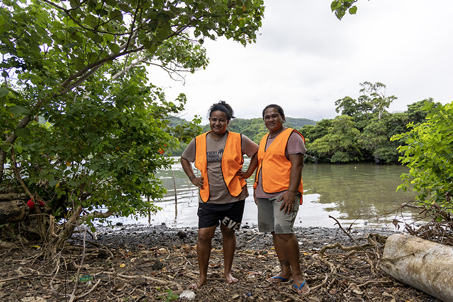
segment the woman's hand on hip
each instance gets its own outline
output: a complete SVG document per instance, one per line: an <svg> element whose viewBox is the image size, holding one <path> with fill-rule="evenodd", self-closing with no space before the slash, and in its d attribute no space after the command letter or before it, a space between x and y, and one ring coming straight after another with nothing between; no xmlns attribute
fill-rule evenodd
<svg viewBox="0 0 453 302"><path fill-rule="evenodd" d="M287 191L280 197L279 202L283 202L282 203L280 207L280 211L284 210L284 214L290 213L294 211L294 208L296 193L291 191Z"/></svg>
<svg viewBox="0 0 453 302"><path fill-rule="evenodd" d="M191 180L192 184L196 186L197 187L202 188L204 184L204 178L202 177L196 177Z"/></svg>

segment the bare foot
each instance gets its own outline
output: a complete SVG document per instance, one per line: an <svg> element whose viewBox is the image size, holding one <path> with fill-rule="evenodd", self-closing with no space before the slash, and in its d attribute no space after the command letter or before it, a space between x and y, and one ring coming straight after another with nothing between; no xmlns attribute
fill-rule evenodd
<svg viewBox="0 0 453 302"><path fill-rule="evenodd" d="M238 283L238 279L234 277L233 277L231 273L225 273L225 276L227 283L231 284L234 283Z"/></svg>
<svg viewBox="0 0 453 302"><path fill-rule="evenodd" d="M205 285L206 285L206 280L198 279L196 283L191 284L188 288L191 289L195 289L195 290L200 288Z"/></svg>
<svg viewBox="0 0 453 302"><path fill-rule="evenodd" d="M305 295L309 293L310 291L310 289L306 281L303 281L301 285L299 286L298 286L295 284L293 285L299 295Z"/></svg>

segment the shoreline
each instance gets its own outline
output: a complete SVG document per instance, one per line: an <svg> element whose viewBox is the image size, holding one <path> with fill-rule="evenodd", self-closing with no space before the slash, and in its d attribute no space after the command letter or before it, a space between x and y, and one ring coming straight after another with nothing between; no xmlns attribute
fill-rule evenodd
<svg viewBox="0 0 453 302"><path fill-rule="evenodd" d="M87 235L87 240L113 248L124 248L133 250L143 246L150 247L171 247L181 245L187 245L192 246L196 245L198 236L198 227L186 227L172 228L164 224L151 226L139 225L123 225L119 224L112 227L102 226L98 226L96 232L92 239ZM319 251L324 245L333 244L338 242L345 246L356 245L355 240L361 244L366 241L367 234L373 233L385 236L389 236L396 233L401 233L401 231L395 230L367 228L360 227L356 228L352 228L349 234L354 240L351 239L344 231L339 228L317 227L294 227L295 233L298 239L299 245L301 250L312 251ZM236 231L237 243L236 250L259 250L268 249L273 246L272 237L271 233L263 233L259 232L256 225L250 226L246 224ZM219 228L217 228L212 242L212 247L218 249L222 248L222 236ZM72 238L78 241L82 239L82 233L74 234Z"/></svg>

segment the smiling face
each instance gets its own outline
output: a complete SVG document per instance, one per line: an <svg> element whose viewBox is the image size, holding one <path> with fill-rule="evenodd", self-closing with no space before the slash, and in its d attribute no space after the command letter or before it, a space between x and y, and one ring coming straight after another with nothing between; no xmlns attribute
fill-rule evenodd
<svg viewBox="0 0 453 302"><path fill-rule="evenodd" d="M227 118L227 114L222 111L218 110L212 112L210 117L209 119L210 123L210 127L212 131L213 134L218 137L223 137L227 129L229 122Z"/></svg>
<svg viewBox="0 0 453 302"><path fill-rule="evenodd" d="M285 121L285 117L281 115L277 109L278 108L270 107L265 110L263 119L264 119L265 126L266 126L270 133L275 133L279 132L282 128Z"/></svg>

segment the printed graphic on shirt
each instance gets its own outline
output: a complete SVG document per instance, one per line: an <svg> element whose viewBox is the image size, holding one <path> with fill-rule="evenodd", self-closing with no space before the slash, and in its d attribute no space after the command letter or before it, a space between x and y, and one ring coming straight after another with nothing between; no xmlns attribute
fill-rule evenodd
<svg viewBox="0 0 453 302"><path fill-rule="evenodd" d="M217 151L208 151L207 154L207 162L219 162L221 161L224 150L224 148L221 149Z"/></svg>

